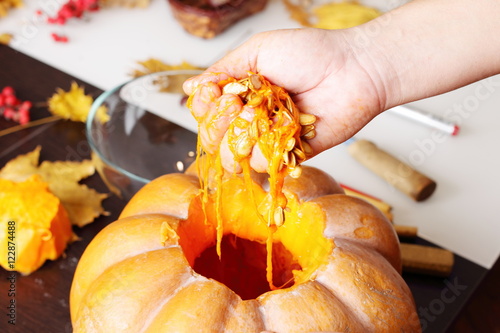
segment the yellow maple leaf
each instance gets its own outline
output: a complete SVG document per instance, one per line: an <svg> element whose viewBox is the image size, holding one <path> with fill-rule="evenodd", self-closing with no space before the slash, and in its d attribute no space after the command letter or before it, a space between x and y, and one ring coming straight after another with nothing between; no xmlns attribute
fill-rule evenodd
<svg viewBox="0 0 500 333"><path fill-rule="evenodd" d="M18 8L23 6L23 4L22 0L0 0L0 17L4 17L8 15L8 11L12 8Z"/></svg>
<svg viewBox="0 0 500 333"><path fill-rule="evenodd" d="M1 33L0 36L0 44L7 45L9 44L12 39L12 34L6 33Z"/></svg>
<svg viewBox="0 0 500 333"><path fill-rule="evenodd" d="M137 61L137 63L143 68L134 70L131 74L134 77L138 77L149 74L164 71L172 70L191 69L204 69L190 64L190 63L183 61L182 63L175 65L168 64L158 59L154 58L150 58L144 61Z"/></svg>
<svg viewBox="0 0 500 333"><path fill-rule="evenodd" d="M79 87L76 82L72 82L70 90L67 92L60 88L57 89L55 94L48 100L48 108L51 113L60 117L74 121L86 122L91 107L94 100L90 95L85 95L83 88ZM109 121L109 116L107 113L107 109L105 106L101 106L97 111L96 118L103 123Z"/></svg>
<svg viewBox="0 0 500 333"><path fill-rule="evenodd" d="M171 65L154 58L151 58L144 61L140 61L136 62L143 68L133 71L131 75L134 77L139 77L150 74L164 71L187 70L202 70L203 68L192 65L185 61L177 65ZM193 74L179 74L175 75L164 76L157 76L153 82L153 84L157 86L160 92L166 92L183 94L182 85L184 81L193 76Z"/></svg>
<svg viewBox="0 0 500 333"><path fill-rule="evenodd" d="M95 173L95 168L91 160L84 160L80 162L68 161L43 161L39 166L39 158L41 147L39 146L34 150L26 154L18 156L7 163L0 171L0 178L18 182L24 181L33 175L39 175L43 181L47 182L49 189L61 202L68 214L71 223L80 227L92 222L97 216L109 214L102 208L102 201L109 196L96 191L78 182L81 180Z"/></svg>

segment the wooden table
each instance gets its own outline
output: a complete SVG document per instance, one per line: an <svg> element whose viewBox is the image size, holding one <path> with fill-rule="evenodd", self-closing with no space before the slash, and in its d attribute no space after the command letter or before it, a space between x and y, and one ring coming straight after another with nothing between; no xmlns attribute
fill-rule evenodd
<svg viewBox="0 0 500 333"><path fill-rule="evenodd" d="M24 276L6 271L0 267L0 319L0 332L72 332L69 314L69 293L74 272L79 259L88 243L105 226L115 220L126 203L112 194L104 203L105 209L110 212L110 216L100 216L94 223L82 228L74 228L74 231L81 239L69 245L64 256L56 261L47 262L42 268L28 276ZM445 332L457 317L464 306L471 297L488 270L457 255L452 275L446 279L412 274L404 274L405 279L413 292L423 327L425 332ZM90 148L86 140L83 123L60 120L17 132L0 138L0 167L15 156L32 151L37 145L42 145L41 160L82 160L90 157ZM86 92L98 97L100 90L5 46L0 45L0 88L7 85L13 86L21 100L29 100L34 103L46 101L55 91L59 87L67 90L73 80L84 86ZM16 326L8 324L7 309L9 298L7 296L10 283L6 278L15 274ZM100 192L109 192L97 174L82 182ZM33 119L43 118L50 114L45 107L33 107L32 112ZM0 118L0 130L13 126L13 123ZM425 240L417 239L413 242L426 244Z"/></svg>

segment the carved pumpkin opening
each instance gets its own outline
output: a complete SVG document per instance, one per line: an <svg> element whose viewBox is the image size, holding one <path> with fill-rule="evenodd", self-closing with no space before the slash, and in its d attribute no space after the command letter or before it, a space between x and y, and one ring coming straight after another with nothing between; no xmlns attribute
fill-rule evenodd
<svg viewBox="0 0 500 333"><path fill-rule="evenodd" d="M196 272L208 278L214 279L224 284L231 289L243 299L253 299L270 290L269 284L266 278L267 256L266 245L258 242L245 239L238 237L233 234L230 234L223 237L221 244L221 258L218 257L215 245L208 248L196 259L193 267ZM273 244L273 253L272 257L273 267L273 284L282 288L291 287L294 283L294 279L293 270L301 270L301 266L289 251L279 242Z"/></svg>
<svg viewBox="0 0 500 333"><path fill-rule="evenodd" d="M266 205L267 192L259 185L255 184L250 190L241 178L232 178L224 183L226 190L222 192L221 202L211 195L204 204L202 195L198 195L191 201L187 220L182 223L177 230L179 242L190 265L197 273L224 283L244 299L254 298L271 289L269 282L271 276L273 286L279 289L298 285L309 280L317 269L328 261L328 255L334 245L332 240L324 237L324 212L313 202L303 202L291 193L287 193L288 201L286 215L286 221L283 226L273 230L258 214L255 207ZM219 239L218 230L221 231L221 258L217 256L216 247ZM234 274L229 270L243 267L247 269ZM252 283L250 276L260 277ZM218 229L219 217L222 222L222 228ZM273 249L269 257L268 248ZM272 265L267 264L272 261Z"/></svg>

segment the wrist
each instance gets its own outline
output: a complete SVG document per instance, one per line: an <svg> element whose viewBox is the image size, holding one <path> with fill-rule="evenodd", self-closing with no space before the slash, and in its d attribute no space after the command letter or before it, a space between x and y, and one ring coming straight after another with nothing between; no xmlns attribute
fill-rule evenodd
<svg viewBox="0 0 500 333"><path fill-rule="evenodd" d="M348 43L353 60L359 68L366 75L358 77L363 81L359 82L360 86L369 86L368 88L371 92L374 99L373 110L374 116L391 107L395 100L400 96L399 91L399 78L396 70L387 54L369 32L372 26L367 24L345 30L345 37Z"/></svg>

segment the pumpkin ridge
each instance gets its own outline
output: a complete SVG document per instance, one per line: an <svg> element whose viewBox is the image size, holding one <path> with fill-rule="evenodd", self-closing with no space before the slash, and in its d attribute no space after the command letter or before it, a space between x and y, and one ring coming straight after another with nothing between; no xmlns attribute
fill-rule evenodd
<svg viewBox="0 0 500 333"><path fill-rule="evenodd" d="M336 239L342 239L351 240L364 247L371 248L380 254L401 274L402 268L399 245L399 240L395 231L389 220L375 207L371 204L361 199L342 194L330 194L310 201L319 205L323 208L327 223L324 232L326 237ZM365 229L364 233L357 233L360 229Z"/></svg>
<svg viewBox="0 0 500 333"><path fill-rule="evenodd" d="M76 313L79 318L88 326L91 322L93 326L100 327L100 331L116 331L118 325L123 325L119 330L135 332L134 325L141 325L137 322L141 314L150 311L145 310L149 306L154 306L154 302L163 303L162 294L170 296L174 294L168 291L173 285L178 290L177 284L181 284L192 275L192 271L182 254L181 248L169 247L142 253L119 262L109 268L91 283L82 299ZM148 263L154 261L158 262L167 261L177 263L183 261L184 265L179 265L159 267L150 267ZM118 311L129 313L124 321L110 320L109 316ZM164 286L159 293L157 288L153 289L144 289L144 284ZM81 332L78 320L74 328L76 332ZM137 307L141 310L136 313L132 310ZM130 315L135 315L135 318L130 318ZM93 310L90 315L89 308ZM131 322L131 326L126 322Z"/></svg>
<svg viewBox="0 0 500 333"><path fill-rule="evenodd" d="M161 301L156 308L155 311L151 311L149 316L144 322L143 328L141 329L139 333L143 333L147 332L150 325L156 318L165 305L174 297L178 294L179 291L197 281L200 276L204 278L203 276L196 274L188 264L192 275L185 280L171 293L170 297L164 299L162 303Z"/></svg>
<svg viewBox="0 0 500 333"><path fill-rule="evenodd" d="M339 295L338 294L334 289L327 285L316 279L314 282L320 285L326 290L341 303L345 311L349 312L350 316L359 320L358 316L357 313L357 309L353 308ZM369 326L368 327L366 322L360 321L358 323L362 326L363 332L369 332L371 328Z"/></svg>
<svg viewBox="0 0 500 333"><path fill-rule="evenodd" d="M416 314L415 305L410 290L399 273L380 253L373 249L365 247L352 240L344 239L338 239L336 249L332 252L329 264L318 273L317 281L325 285L330 285L329 289L345 291L337 296L351 309L358 314L358 320L368 325L371 332L375 327L382 329L379 322L389 323L385 331L393 331L400 327L406 327L416 331L418 323L411 327L412 323L408 324L408 319L412 313ZM392 302L385 301L389 294ZM389 304L389 307L379 305L382 304ZM372 282L365 283L367 279ZM375 323L374 319L380 321ZM380 309L385 309L383 313ZM384 290L388 292L379 292Z"/></svg>
<svg viewBox="0 0 500 333"><path fill-rule="evenodd" d="M306 331L306 327L314 331L344 331L363 332L363 327L356 321L357 316L347 309L343 303L323 285L314 280L310 280L300 285L294 286L291 291L287 292L281 290L269 293L261 297L264 316L264 322L268 330L275 332L302 333Z"/></svg>
<svg viewBox="0 0 500 333"><path fill-rule="evenodd" d="M82 290L85 290L110 267L121 261L135 256L144 252L144 249L124 252L123 256L109 260L110 257L116 256L116 242L120 242L120 238L128 236L124 234L119 236L118 232L128 229L132 225L141 223L141 231L147 230L148 225L155 230L157 224L158 245L149 249L152 251L159 250L166 247L160 241L160 231L162 223L169 221L178 221L178 219L167 215L159 214L144 214L139 217L135 216L127 217L118 220L102 229L100 233L95 238L94 244L87 247L79 262L79 266L85 266L87 262L92 262L94 255L99 255L99 262L102 266L94 265L90 266L91 270L77 267L74 276L74 282L72 285L70 293L70 303L80 303L83 297ZM106 246L111 244L115 251L110 252L106 250ZM140 239L144 239L144 235L140 235ZM150 241L146 245L153 245ZM73 317L73 308L71 310L72 315ZM132 249L127 246L127 250Z"/></svg>
<svg viewBox="0 0 500 333"><path fill-rule="evenodd" d="M192 282L177 290L170 299L161 307L153 321L149 323L149 328L142 333L152 332L150 333L165 332L167 326L169 332L192 332L196 330L198 332L219 332L223 328L222 319L226 317L226 313L222 310L227 306L240 298L235 293L224 285L215 280L193 275ZM210 306L207 306L207 300L217 299L217 302L210 302ZM203 322L198 323L196 319L202 319ZM215 325L219 329L214 329Z"/></svg>

